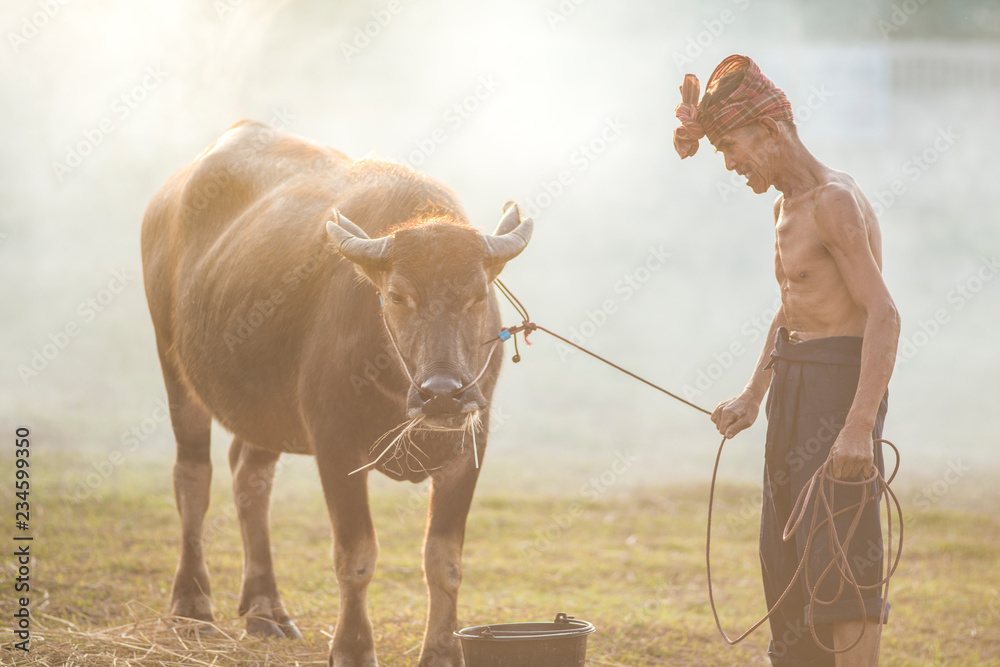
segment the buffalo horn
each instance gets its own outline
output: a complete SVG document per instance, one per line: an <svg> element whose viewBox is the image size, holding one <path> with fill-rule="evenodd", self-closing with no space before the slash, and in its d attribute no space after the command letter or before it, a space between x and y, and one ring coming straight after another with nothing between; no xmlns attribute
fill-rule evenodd
<svg viewBox="0 0 1000 667"><path fill-rule="evenodd" d="M360 266L377 270L385 267L389 258L389 253L392 241L391 237L383 237L371 240L364 231L334 209L332 219L327 222L327 229L328 235L339 252L346 258Z"/></svg>
<svg viewBox="0 0 1000 667"><path fill-rule="evenodd" d="M533 222L530 218L522 219L517 204L509 201L504 208L504 214L493 235L482 235L483 240L486 247L486 264L493 264L504 263L514 258L523 251L531 236L533 228Z"/></svg>

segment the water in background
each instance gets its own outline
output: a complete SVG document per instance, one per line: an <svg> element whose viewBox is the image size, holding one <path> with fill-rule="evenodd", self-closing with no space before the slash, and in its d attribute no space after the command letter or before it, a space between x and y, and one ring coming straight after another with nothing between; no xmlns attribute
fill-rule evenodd
<svg viewBox="0 0 1000 667"><path fill-rule="evenodd" d="M853 174L879 209L884 236L885 276L905 320L885 435L903 445L909 480L994 476L1000 465L992 410L998 400L1000 280L995 152L1000 91L1000 13L995 2L954 2L946 6L856 2L837 5L751 0L658 3L567 0L462 3L444 0L269 2L254 0L63 3L21 0L5 4L0 116L8 130L0 164L0 260L4 313L0 344L3 421L32 424L47 448L83 451L95 461L60 472L70 485L118 452L115 467L172 455L172 436L159 405L164 395L142 288L137 234L145 203L167 177L241 117L264 120L357 157L370 154L406 162L452 185L481 229L493 229L504 201L517 199L538 222L533 241L503 276L538 320L709 408L743 388L774 307L772 193L756 197L708 147L681 163L671 146L681 75L694 71L704 82L716 63L731 52L749 53L792 100L804 142L823 162ZM501 382L485 483L573 492L612 469L616 488L706 479L718 439L705 417L537 334L519 366L508 364ZM760 423L730 446L725 475L738 479L758 478L763 434Z"/></svg>

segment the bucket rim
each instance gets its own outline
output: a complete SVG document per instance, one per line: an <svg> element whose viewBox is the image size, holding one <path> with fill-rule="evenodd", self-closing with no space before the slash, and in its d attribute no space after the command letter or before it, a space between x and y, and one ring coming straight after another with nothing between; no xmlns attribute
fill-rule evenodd
<svg viewBox="0 0 1000 667"><path fill-rule="evenodd" d="M452 634L464 641L527 641L544 640L556 638L565 638L584 637L595 632L595 626L590 622L578 619L570 619L563 622L532 622L488 624L466 627ZM528 626L542 626L535 630L529 630Z"/></svg>

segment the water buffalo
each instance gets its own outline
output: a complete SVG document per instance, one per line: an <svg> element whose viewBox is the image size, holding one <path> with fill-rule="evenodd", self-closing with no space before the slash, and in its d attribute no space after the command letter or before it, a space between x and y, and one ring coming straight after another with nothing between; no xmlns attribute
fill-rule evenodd
<svg viewBox="0 0 1000 667"><path fill-rule="evenodd" d="M269 508L275 465L283 452L315 455L333 530L335 567L340 604L329 664L337 667L377 665L372 627L366 610L366 591L375 569L378 547L368 504L367 473L374 468L398 480L432 479L423 568L429 593L428 617L419 665L463 665L461 650L454 637L465 525L487 439L491 399L502 361L495 343L501 324L492 283L505 264L524 249L532 231L531 219L522 220L516 204L508 204L493 236L473 230L453 192L408 167L370 159L357 161L252 121L236 124L190 164L173 175L147 206L141 240L145 286L177 444L173 479L182 532L181 553L172 588L171 614L209 622L213 612L201 534L211 492L210 425L213 417L235 436L228 454L245 557L238 613L245 616L249 633L301 637L278 595L269 538Z"/></svg>

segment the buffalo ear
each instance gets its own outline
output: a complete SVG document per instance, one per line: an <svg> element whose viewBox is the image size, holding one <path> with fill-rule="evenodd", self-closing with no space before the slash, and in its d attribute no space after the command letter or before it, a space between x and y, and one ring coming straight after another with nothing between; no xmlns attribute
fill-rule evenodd
<svg viewBox="0 0 1000 667"><path fill-rule="evenodd" d="M390 265L390 256L393 239L389 237L371 239L363 230L334 209L330 219L326 224L327 233L336 251L345 258L355 264L359 271L372 282L378 285L380 275L387 271Z"/></svg>
<svg viewBox="0 0 1000 667"><path fill-rule="evenodd" d="M530 218L521 218L519 207L515 202L507 202L504 207L504 213L493 235L481 235L485 248L484 264L491 281L496 278L507 262L515 257L523 251L531 237L534 223Z"/></svg>

